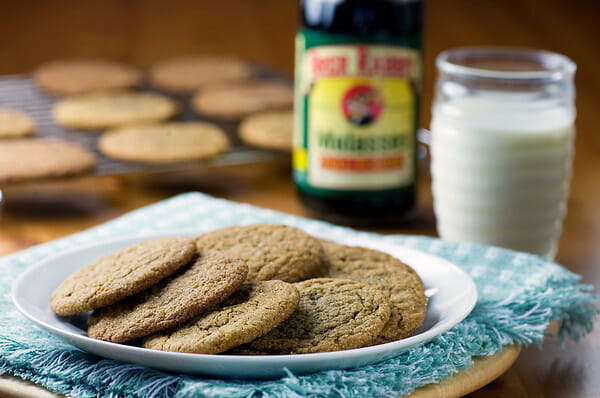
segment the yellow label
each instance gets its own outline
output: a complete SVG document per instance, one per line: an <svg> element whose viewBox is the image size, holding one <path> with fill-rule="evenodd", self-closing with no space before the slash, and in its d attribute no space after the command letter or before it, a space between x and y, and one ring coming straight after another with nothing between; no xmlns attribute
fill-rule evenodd
<svg viewBox="0 0 600 398"><path fill-rule="evenodd" d="M305 183L314 188L345 190L371 190L395 188L412 184L414 179L414 161L416 105L415 90L419 80L419 60L416 50L387 46L343 45L328 45L308 49L301 59L299 75L296 81L296 117L294 161L294 169L303 176Z"/></svg>

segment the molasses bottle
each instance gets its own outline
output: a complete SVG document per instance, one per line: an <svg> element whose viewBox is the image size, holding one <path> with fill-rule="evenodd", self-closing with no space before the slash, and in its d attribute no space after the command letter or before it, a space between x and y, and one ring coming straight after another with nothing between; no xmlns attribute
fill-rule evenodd
<svg viewBox="0 0 600 398"><path fill-rule="evenodd" d="M406 219L414 212L416 172L416 136L421 69L423 6L420 0L300 0L300 26L296 40L295 113L293 164L294 178L301 199L312 215L337 223L362 226L392 225Z"/></svg>

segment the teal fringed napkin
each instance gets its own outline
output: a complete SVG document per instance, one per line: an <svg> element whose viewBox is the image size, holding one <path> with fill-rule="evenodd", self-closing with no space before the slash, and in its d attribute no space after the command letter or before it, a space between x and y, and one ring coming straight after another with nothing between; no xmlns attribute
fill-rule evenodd
<svg viewBox="0 0 600 398"><path fill-rule="evenodd" d="M447 259L463 268L476 282L480 298L473 312L460 324L432 341L384 362L352 370L326 371L301 377L291 374L278 380L262 381L221 380L169 374L141 366L121 363L87 354L38 327L20 315L11 302L10 287L18 275L29 266L51 255L84 245L123 236L184 228L191 229L199 225L217 228L229 225L268 222L294 225L309 231L323 231L329 234L348 233L347 229L251 206L215 199L202 194L190 193L138 210L101 226L0 259L0 374L8 373L36 382L55 392L76 396L177 397L213 396L218 397L283 397L316 396L363 397L367 396L394 397L412 392L417 387L443 379L471 365L473 357L498 353L506 343L541 344L550 320L559 320L561 338L578 338L592 329L593 320L598 311L596 299L591 293L592 287L578 284L579 277L556 264L535 256L473 244L451 243L425 237L409 236L387 236L382 239L428 252ZM364 232L350 232L358 235Z"/></svg>

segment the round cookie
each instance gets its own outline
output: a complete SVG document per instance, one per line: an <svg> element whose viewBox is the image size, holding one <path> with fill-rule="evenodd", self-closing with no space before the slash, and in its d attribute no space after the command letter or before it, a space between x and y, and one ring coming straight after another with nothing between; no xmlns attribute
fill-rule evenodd
<svg viewBox="0 0 600 398"><path fill-rule="evenodd" d="M293 143L294 115L292 110L286 111L270 111L249 116L242 121L239 128L239 134L241 139L248 145L272 149L288 151L292 150Z"/></svg>
<svg viewBox="0 0 600 398"><path fill-rule="evenodd" d="M263 111L291 107L293 102L293 89L290 85L278 82L255 82L221 85L207 88L196 93L192 100L192 105L195 110L200 113L207 116L225 119L231 119L236 120L251 114Z"/></svg>
<svg viewBox="0 0 600 398"><path fill-rule="evenodd" d="M228 82L245 80L251 78L253 74L253 69L248 63L240 59L222 56L188 56L169 59L159 62L150 69L149 74L150 79L153 85L164 90L177 93L190 93L196 90L210 85Z"/></svg>
<svg viewBox="0 0 600 398"><path fill-rule="evenodd" d="M0 108L0 138L6 138L21 137L30 135L36 130L36 124L27 114L19 110L6 108Z"/></svg>
<svg viewBox="0 0 600 398"><path fill-rule="evenodd" d="M404 338L412 335L421 325L424 319L427 307L427 299L422 281L413 269L399 260L386 253L366 248L348 246L326 241L321 241L325 254L325 265L317 271L316 276L321 277L348 279L370 284L385 293L390 302L391 314L390 318L382 330L378 343L384 343Z"/></svg>
<svg viewBox="0 0 600 398"><path fill-rule="evenodd" d="M224 131L216 125L203 122L173 122L161 124L123 127L105 132L98 141L98 149L107 156L128 161L134 161L152 163L184 161L208 157L226 151L229 146L229 141Z"/></svg>
<svg viewBox="0 0 600 398"><path fill-rule="evenodd" d="M209 253L200 257L190 266L164 281L137 295L116 304L96 310L88 320L88 337L114 342L122 342L149 335L178 325L196 316L224 300L240 287L246 278L249 269L242 260L225 256L218 253Z"/></svg>
<svg viewBox="0 0 600 398"><path fill-rule="evenodd" d="M87 129L92 130L118 127L127 125L159 122L170 118L178 112L174 101L166 97L153 93L139 93L124 91L110 91L76 95L62 99L56 103L53 109L53 116L56 123L64 127L78 129Z"/></svg>
<svg viewBox="0 0 600 398"><path fill-rule="evenodd" d="M74 143L63 141L53 141L30 138L0 141L0 182L31 180L52 177L61 177L79 174L93 169L95 165L95 155L86 149Z"/></svg>
<svg viewBox="0 0 600 398"><path fill-rule="evenodd" d="M172 274L180 268L190 262L196 254L196 250L193 240L185 237L167 237L148 240L104 256L77 271L68 277L53 293L51 297L51 308L56 314L64 316L73 315L113 304L125 298L136 294L146 289Z"/></svg>
<svg viewBox="0 0 600 398"><path fill-rule="evenodd" d="M246 261L249 268L248 281L279 279L288 282L295 282L306 278L321 266L323 253L321 245L317 239L296 228L285 225L265 224L257 224L253 225L229 227L203 234L195 239L200 253L209 250L217 250L222 251L234 257L238 257Z"/></svg>
<svg viewBox="0 0 600 398"><path fill-rule="evenodd" d="M265 335L251 342L247 346L250 350L265 353L286 354L326 352L357 348L369 345L375 342L390 315L390 309L388 301L383 293L372 287L355 281L325 278L318 278L294 283L300 294L300 301L294 313L276 328Z"/></svg>
<svg viewBox="0 0 600 398"><path fill-rule="evenodd" d="M33 76L36 83L43 89L54 94L65 95L71 95L104 90L130 88L139 85L142 75L137 68L116 62L99 59L70 59L68 60L57 60L42 65L34 71Z"/></svg>
<svg viewBox="0 0 600 398"><path fill-rule="evenodd" d="M143 347L157 350L213 354L224 352L229 349L251 341L267 333L276 327L293 313L299 303L299 293L293 285L282 281L274 280L247 283L216 309L189 322L180 328L168 333L160 333L146 338L142 343Z"/></svg>

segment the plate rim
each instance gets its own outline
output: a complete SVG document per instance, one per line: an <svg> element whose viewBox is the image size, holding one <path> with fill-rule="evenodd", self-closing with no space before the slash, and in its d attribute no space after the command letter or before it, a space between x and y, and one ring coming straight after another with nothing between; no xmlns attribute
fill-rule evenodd
<svg viewBox="0 0 600 398"><path fill-rule="evenodd" d="M319 359L342 360L359 356L363 353L382 354L394 351L392 356L401 354L404 350L420 345L425 344L460 323L471 313L479 298L477 288L472 278L462 269L450 261L436 255L410 247L404 246L385 239L375 244L379 245L399 247L402 251L432 258L464 277L472 297L467 306L465 311L446 320L443 324L403 339L376 345L345 350L317 353L250 356L246 355L182 353L157 350L94 339L86 335L59 328L35 316L22 307L16 293L25 282L30 274L61 257L72 255L92 249L119 243L126 245L135 244L131 242L166 236L193 236L221 228L217 228L189 228L173 229L151 233L146 232L135 234L130 234L65 250L43 259L28 267L17 277L11 289L11 299L18 311L28 319L63 340L67 339L62 334L67 334L71 338L120 350L134 354L144 354L150 352L157 355L163 354L173 358L189 359L194 358L209 360L216 358L226 364L233 362L237 364L248 362L254 364L261 362L273 364L275 362L284 363L292 359L297 362L309 362ZM349 235L333 235L326 238L339 243L340 238ZM359 238L369 241L387 236L363 236ZM92 355L102 356L79 347L67 340L70 345L82 350ZM320 239L319 232L312 231L308 233ZM305 231L302 227L294 226ZM360 244L355 246L366 247Z"/></svg>

